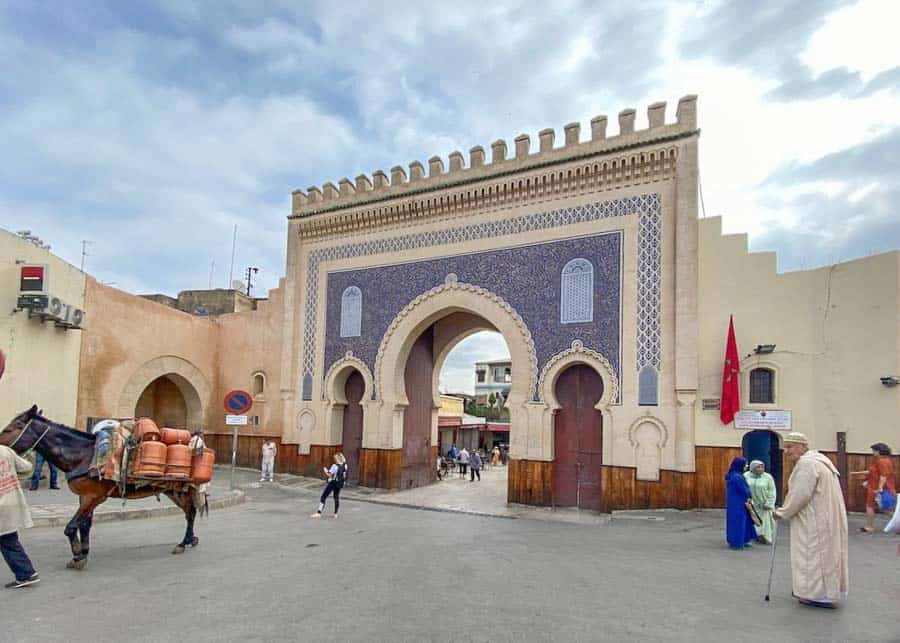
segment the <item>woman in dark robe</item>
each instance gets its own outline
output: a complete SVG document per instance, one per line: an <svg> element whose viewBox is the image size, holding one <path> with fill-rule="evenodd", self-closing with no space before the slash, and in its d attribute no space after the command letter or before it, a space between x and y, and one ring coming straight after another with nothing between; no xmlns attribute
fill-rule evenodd
<svg viewBox="0 0 900 643"><path fill-rule="evenodd" d="M725 477L726 483L726 539L731 549L740 549L751 546L750 542L758 537L746 505L751 497L751 491L743 475L747 462L744 457L735 457L732 462L729 470Z"/></svg>

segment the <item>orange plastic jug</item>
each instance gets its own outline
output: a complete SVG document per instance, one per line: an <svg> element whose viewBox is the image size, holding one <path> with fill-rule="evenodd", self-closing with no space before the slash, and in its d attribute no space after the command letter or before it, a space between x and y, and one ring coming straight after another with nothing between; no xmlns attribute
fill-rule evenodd
<svg viewBox="0 0 900 643"><path fill-rule="evenodd" d="M187 445L181 444L172 444L167 447L165 473L166 477L185 479L189 479L191 472L191 449Z"/></svg>
<svg viewBox="0 0 900 643"><path fill-rule="evenodd" d="M159 428L153 420L149 418L144 417L138 419L135 425L133 436L139 441L157 441L161 439Z"/></svg>
<svg viewBox="0 0 900 643"><path fill-rule="evenodd" d="M146 441L141 443L136 456L136 464L132 472L135 477L160 477L165 474L167 459L167 446L159 441Z"/></svg>
<svg viewBox="0 0 900 643"><path fill-rule="evenodd" d="M192 482L196 484L202 484L210 482L212 477L215 454L213 450L204 448L195 452L192 457L191 478Z"/></svg>
<svg viewBox="0 0 900 643"><path fill-rule="evenodd" d="M160 431L162 440L166 445L183 444L188 444L191 437L189 431L184 429L164 428Z"/></svg>

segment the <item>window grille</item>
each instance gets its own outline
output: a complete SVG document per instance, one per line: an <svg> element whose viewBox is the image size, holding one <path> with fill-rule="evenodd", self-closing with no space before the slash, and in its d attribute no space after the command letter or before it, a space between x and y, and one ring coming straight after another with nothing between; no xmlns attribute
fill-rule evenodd
<svg viewBox="0 0 900 643"><path fill-rule="evenodd" d="M577 258L568 262L562 270L561 283L560 322L564 324L589 322L593 322L593 266L589 260L582 258Z"/></svg>
<svg viewBox="0 0 900 643"><path fill-rule="evenodd" d="M756 368L750 371L749 378L749 403L772 404L775 402L774 397L774 371L766 368Z"/></svg>
<svg viewBox="0 0 900 643"><path fill-rule="evenodd" d="M341 299L340 332L340 337L357 337L361 335L361 320L362 298L361 290L355 286L350 286L343 291Z"/></svg>

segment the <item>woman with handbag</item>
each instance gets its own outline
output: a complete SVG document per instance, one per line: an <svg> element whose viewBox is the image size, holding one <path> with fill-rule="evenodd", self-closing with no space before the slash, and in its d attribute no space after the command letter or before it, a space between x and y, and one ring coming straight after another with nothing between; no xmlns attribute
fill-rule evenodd
<svg viewBox="0 0 900 643"><path fill-rule="evenodd" d="M879 442L871 445L874 459L868 470L851 472L850 476L861 475L866 475L867 477L863 484L866 488L866 513L867 519L865 527L860 527L860 531L870 534L874 532L874 523L875 507L877 502L880 510L889 512L893 507L893 502L884 503L886 493L888 499L896 501L896 486L892 463L890 458L891 450L886 444Z"/></svg>
<svg viewBox="0 0 900 643"><path fill-rule="evenodd" d="M765 464L759 460L755 460L750 463L749 470L743 474L751 491L751 504L758 517L758 525L756 519L754 522L758 535L757 541L763 544L771 544L774 530L774 518L773 514L776 501L776 485L773 477L765 471Z"/></svg>
<svg viewBox="0 0 900 643"><path fill-rule="evenodd" d="M752 493L743 475L747 462L744 457L735 457L732 462L729 470L725 477L726 485L726 539L731 549L741 549L751 546L750 542L758 537L751 516L752 506L750 502Z"/></svg>

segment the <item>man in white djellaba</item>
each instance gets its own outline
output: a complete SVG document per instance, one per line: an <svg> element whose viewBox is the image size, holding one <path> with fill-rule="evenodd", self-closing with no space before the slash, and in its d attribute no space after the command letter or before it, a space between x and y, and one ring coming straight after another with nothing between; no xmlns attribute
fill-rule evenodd
<svg viewBox="0 0 900 643"><path fill-rule="evenodd" d="M783 506L775 511L775 520L791 520L791 558L793 593L801 604L815 607L836 608L838 600L848 595L848 527L846 509L839 481L839 474L833 463L825 456L809 447L808 439L802 433L789 433L783 438L784 456L795 464L788 483L788 494Z"/></svg>

